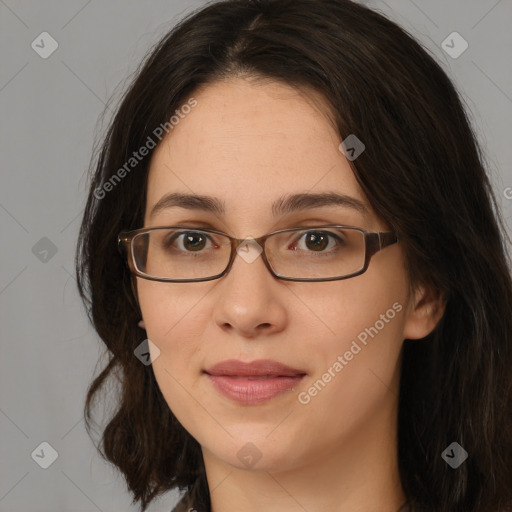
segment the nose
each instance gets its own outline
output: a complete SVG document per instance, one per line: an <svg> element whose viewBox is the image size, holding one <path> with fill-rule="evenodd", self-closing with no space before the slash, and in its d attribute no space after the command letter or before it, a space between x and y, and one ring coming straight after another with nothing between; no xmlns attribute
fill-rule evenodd
<svg viewBox="0 0 512 512"><path fill-rule="evenodd" d="M237 248L233 263L227 275L223 276L217 286L218 300L215 307L214 314L215 322L223 329L233 329L240 335L246 337L254 337L263 328L267 334L276 332L284 328L286 320L285 298L280 290L284 283L272 276L261 257L263 249L254 239L244 239Z"/></svg>

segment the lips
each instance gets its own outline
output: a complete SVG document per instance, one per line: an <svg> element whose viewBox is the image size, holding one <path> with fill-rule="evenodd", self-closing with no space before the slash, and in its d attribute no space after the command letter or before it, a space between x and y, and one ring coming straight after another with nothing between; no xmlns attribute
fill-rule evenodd
<svg viewBox="0 0 512 512"><path fill-rule="evenodd" d="M216 376L247 377L294 377L300 375L306 375L304 371L290 367L272 360L258 360L248 363L236 360L228 360L218 363L205 371L210 375Z"/></svg>
<svg viewBox="0 0 512 512"><path fill-rule="evenodd" d="M248 363L236 360L227 360L214 365L204 372L216 390L226 397L241 404L250 405L262 403L293 389L302 379L306 375L305 371L293 368L272 360L259 360Z"/></svg>

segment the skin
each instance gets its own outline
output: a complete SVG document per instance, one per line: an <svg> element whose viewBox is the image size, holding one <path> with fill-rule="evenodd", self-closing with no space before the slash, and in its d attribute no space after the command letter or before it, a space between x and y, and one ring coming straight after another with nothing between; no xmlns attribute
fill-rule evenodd
<svg viewBox="0 0 512 512"><path fill-rule="evenodd" d="M217 280L193 283L163 283L137 278L139 300L148 337L161 352L153 362L153 370L166 401L177 418L202 448L214 512L243 511L275 511L374 512L396 511L405 501L397 470L397 407L402 343L405 338L416 339L426 336L435 326L444 310L420 287L411 295L400 242L375 254L366 273L347 280L314 283L285 281L272 277L259 257L252 264L237 256L229 274ZM304 93L284 84L235 78L209 84L193 94L199 104L173 128L153 153L149 172L145 226L184 224L193 227L211 227L240 238L257 237L274 230L301 225L347 224L373 231L389 231L389 227L375 215L357 183L348 161L338 148L341 141L328 118L326 104L312 92ZM260 405L239 405L215 391L202 370L228 358L241 360L272 359L308 373L297 388ZM271 203L283 195L301 192L333 192L344 193L365 203L368 215L346 207L332 206L300 211L278 219L272 216ZM374 324L396 302L403 307L331 381L305 405L298 401L299 393L307 390L346 352L357 335ZM163 195L175 191L216 196L226 204L226 216L174 207L150 217L150 210ZM236 455L250 441L262 456L254 466L248 468Z"/></svg>

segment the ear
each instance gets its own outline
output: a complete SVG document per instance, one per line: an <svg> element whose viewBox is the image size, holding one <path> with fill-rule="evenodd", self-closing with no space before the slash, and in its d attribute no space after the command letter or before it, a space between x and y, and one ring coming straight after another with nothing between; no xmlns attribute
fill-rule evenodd
<svg viewBox="0 0 512 512"><path fill-rule="evenodd" d="M446 303L441 297L439 292L422 286L418 286L415 291L411 299L407 313L403 334L405 339L422 339L432 332L441 319L445 311Z"/></svg>
<svg viewBox="0 0 512 512"><path fill-rule="evenodd" d="M139 321L138 326L143 329L145 330L146 329L145 325L144 320L140 320L142 321Z"/></svg>

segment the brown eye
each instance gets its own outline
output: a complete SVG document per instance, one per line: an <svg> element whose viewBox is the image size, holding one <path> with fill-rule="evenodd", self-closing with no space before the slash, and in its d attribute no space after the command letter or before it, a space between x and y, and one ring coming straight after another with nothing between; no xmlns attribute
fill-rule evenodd
<svg viewBox="0 0 512 512"><path fill-rule="evenodd" d="M315 251L320 250L324 250L328 246L329 242L329 238L326 234L319 232L312 232L306 234L305 241L306 246L310 249Z"/></svg>
<svg viewBox="0 0 512 512"><path fill-rule="evenodd" d="M293 250L299 250L307 252L325 253L329 253L338 248L342 245L342 241L338 236L333 233L322 231L308 231L302 233L299 237L298 241L294 244Z"/></svg>
<svg viewBox="0 0 512 512"><path fill-rule="evenodd" d="M205 247L209 238L205 233L193 231L174 233L164 239L163 246L167 248L170 247L179 251L186 252L201 252Z"/></svg>
<svg viewBox="0 0 512 512"><path fill-rule="evenodd" d="M182 241L183 245L187 250L196 251L203 249L206 243L206 238L203 234L197 233L186 233L181 236L183 236Z"/></svg>

